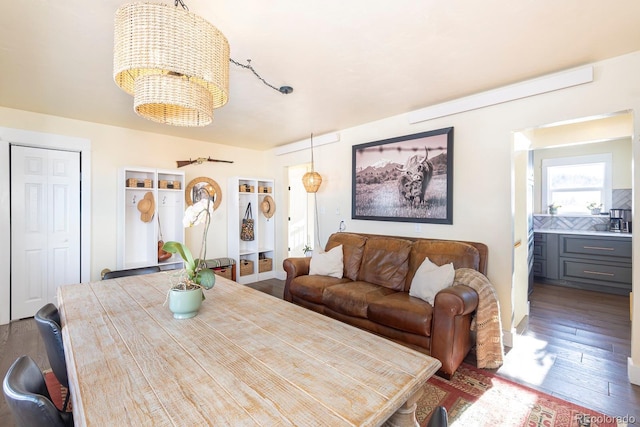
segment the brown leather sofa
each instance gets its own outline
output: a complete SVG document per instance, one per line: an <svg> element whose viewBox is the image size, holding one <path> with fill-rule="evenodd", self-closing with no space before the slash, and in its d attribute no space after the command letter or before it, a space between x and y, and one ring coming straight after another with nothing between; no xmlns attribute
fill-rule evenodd
<svg viewBox="0 0 640 427"><path fill-rule="evenodd" d="M409 290L416 271L426 257L439 266L452 261L454 268L472 268L486 275L487 247L483 243L350 233L335 233L327 240L326 251L343 244L343 278L314 275L309 275L310 258L288 258L282 262L287 275L284 291L285 300L396 341L439 359L443 363L439 375L451 377L472 347L471 319L478 303L477 292L465 285L457 285L446 288L437 294L433 306L424 300L409 295Z"/></svg>

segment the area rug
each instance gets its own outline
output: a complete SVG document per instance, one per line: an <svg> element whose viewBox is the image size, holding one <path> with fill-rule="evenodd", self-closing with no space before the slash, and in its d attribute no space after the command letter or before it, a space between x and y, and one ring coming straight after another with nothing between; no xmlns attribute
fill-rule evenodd
<svg viewBox="0 0 640 427"><path fill-rule="evenodd" d="M450 381L436 376L432 377L425 386L423 395L417 405L416 416L421 426L425 426L434 408L440 404L447 409L449 417L449 425L453 427L464 427L468 426L481 427L510 426L543 427L621 427L627 424L618 424L616 418L602 414L549 395L500 377L489 371L479 369L464 363L458 369Z"/></svg>

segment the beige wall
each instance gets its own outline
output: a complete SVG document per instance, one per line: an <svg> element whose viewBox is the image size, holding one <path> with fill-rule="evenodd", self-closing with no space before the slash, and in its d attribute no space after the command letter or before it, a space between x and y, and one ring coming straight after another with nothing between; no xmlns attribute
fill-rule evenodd
<svg viewBox="0 0 640 427"><path fill-rule="evenodd" d="M337 230L340 220L345 220L348 231L471 240L487 243L489 247L488 277L495 286L500 301L503 329L510 333L519 320L514 317L514 297L525 283L514 283L514 225L512 180L514 156L513 132L555 122L627 110L640 111L640 79L640 51L633 54L594 64L594 82L558 91L410 125L405 114L339 131L340 142L317 147L315 154L316 169L323 177L323 184L317 196L319 213L320 241L324 245L329 234ZM97 278L101 268L115 266L115 225L116 171L123 165L171 168L178 159L210 155L236 161L233 165L212 165L187 167L187 180L201 175L216 179L225 190L227 177L234 175L264 176L276 179L276 201L279 207L287 206L285 187L287 180L286 167L308 162L310 157L307 150L279 156L272 152L258 153L253 151L158 135L12 110L0 109L0 126L90 138L93 152L92 221L92 277ZM441 128L454 126L454 176L453 225L420 224L351 220L351 147L356 144ZM226 204L224 199L216 215L209 238L211 257L226 253ZM286 216L283 209L276 219L278 234L275 264L282 275L281 264L287 252ZM640 326L633 324L632 359L629 366L636 382L640 382ZM640 265L640 247L637 238L634 242L634 265ZM635 318L640 318L640 291L635 291ZM636 161L640 160L640 148L634 135L633 154ZM640 269L634 269L634 289L640 282ZM640 123L636 112L633 127L637 130ZM634 187L639 188L640 179L636 173ZM429 90L429 81L424 86L415 90ZM7 256L3 247L0 256Z"/></svg>
<svg viewBox="0 0 640 427"><path fill-rule="evenodd" d="M116 240L117 214L116 209L118 172L121 167L127 166L175 169L177 160L209 156L220 159L233 160L234 164L218 163L208 163L181 168L186 174L186 181L202 176L214 179L220 186L223 193L222 202L218 210L214 213L213 220L208 236L208 257L227 256L227 211L226 198L228 178L237 175L253 177L273 177L264 161L265 153L223 145L142 132L121 128L8 109L0 107L0 126L67 136L86 138L91 141L92 171L91 204L92 215L91 280L98 280L101 270L105 268L116 269ZM200 230L187 230L187 244L191 244L191 238L199 239ZM3 254L8 249L0 245Z"/></svg>
<svg viewBox="0 0 640 427"><path fill-rule="evenodd" d="M513 132L540 127L550 123L630 110L640 111L640 99L636 95L640 89L640 52L594 64L594 82L574 87L411 125L405 114L339 131L341 141L316 148L314 153L316 169L323 177L323 185L317 195L319 211L320 243L326 242L327 236L338 229L339 219L345 219L347 231L380 233L384 234L472 240L483 242L489 246L488 276L496 288L501 307L501 316L504 330L510 333L521 319L522 313L516 319L514 306L522 304L522 300L514 304L513 297L527 295L520 290L527 284L521 280L514 284L514 228L512 178L514 155ZM414 224L406 223L351 220L351 151L353 145L441 128L454 126L454 198L453 225L422 224L419 228ZM280 182L286 178L286 167L308 161L309 155L308 151L278 156L274 154L271 160ZM633 356L635 370L640 364L640 328L634 325ZM286 241L286 228L279 227L280 241ZM634 285L640 282L640 269L634 269ZM639 160L638 144L634 137L634 159ZM634 250L634 263L639 266L640 250ZM640 308L636 296L635 314L638 319ZM635 129L638 129L638 117L635 113ZM424 87L415 90L428 90L428 81ZM634 187L639 189L636 175Z"/></svg>

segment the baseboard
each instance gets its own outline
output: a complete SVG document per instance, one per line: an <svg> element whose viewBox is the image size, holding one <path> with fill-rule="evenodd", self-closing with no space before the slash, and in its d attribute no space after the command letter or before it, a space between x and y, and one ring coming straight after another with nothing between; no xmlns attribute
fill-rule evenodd
<svg viewBox="0 0 640 427"><path fill-rule="evenodd" d="M634 364L632 359L630 356L628 359L628 376L631 383L636 385L640 385L640 365L638 365Z"/></svg>
<svg viewBox="0 0 640 427"><path fill-rule="evenodd" d="M505 347L513 348L514 344L514 339L517 333L515 329L511 329L513 330L503 330L503 343Z"/></svg>

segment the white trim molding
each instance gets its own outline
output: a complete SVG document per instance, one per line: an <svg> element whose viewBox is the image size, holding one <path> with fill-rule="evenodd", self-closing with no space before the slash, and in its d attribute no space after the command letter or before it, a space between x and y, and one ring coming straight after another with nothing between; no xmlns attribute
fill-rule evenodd
<svg viewBox="0 0 640 427"><path fill-rule="evenodd" d="M528 97L592 82L593 78L593 66L584 66L548 75L477 94L413 111L408 113L408 123L413 124L437 118L460 113Z"/></svg>
<svg viewBox="0 0 640 427"><path fill-rule="evenodd" d="M632 384L639 385L640 385L640 365L635 365L631 357L628 357L628 374L629 380Z"/></svg>
<svg viewBox="0 0 640 427"><path fill-rule="evenodd" d="M277 147L273 148L273 153L278 156L304 150L310 148L311 138L300 141ZM340 140L340 133L331 133L322 135L313 137L313 146L316 147L337 142L341 141Z"/></svg>

